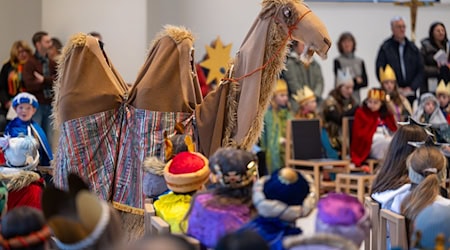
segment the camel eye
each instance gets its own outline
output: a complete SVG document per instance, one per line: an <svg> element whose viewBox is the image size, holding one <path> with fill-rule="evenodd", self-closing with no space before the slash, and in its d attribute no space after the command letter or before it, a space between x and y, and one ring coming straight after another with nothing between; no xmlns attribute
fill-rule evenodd
<svg viewBox="0 0 450 250"><path fill-rule="evenodd" d="M292 15L291 9L287 7L283 9L283 14L285 18L290 18Z"/></svg>

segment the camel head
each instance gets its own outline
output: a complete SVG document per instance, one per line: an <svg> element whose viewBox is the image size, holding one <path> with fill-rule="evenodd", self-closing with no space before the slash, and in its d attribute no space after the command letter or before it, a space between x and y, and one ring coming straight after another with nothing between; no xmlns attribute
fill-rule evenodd
<svg viewBox="0 0 450 250"><path fill-rule="evenodd" d="M306 63L310 62L314 53L316 53L323 59L327 59L327 53L332 43L328 33L327 29L323 23L311 10L306 4L299 0L263 0L263 8L268 9L266 8L274 7L276 8L274 18L278 22L284 24L285 28L292 39L296 40L305 44L305 49L300 58Z"/></svg>

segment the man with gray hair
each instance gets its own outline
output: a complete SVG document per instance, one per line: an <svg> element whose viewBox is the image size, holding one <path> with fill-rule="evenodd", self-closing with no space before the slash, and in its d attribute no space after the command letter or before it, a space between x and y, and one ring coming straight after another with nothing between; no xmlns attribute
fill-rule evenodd
<svg viewBox="0 0 450 250"><path fill-rule="evenodd" d="M395 73L400 94L406 97L411 104L411 106L416 98L416 90L424 85L424 67L420 52L416 45L406 37L406 26L404 18L399 16L397 16L391 19L391 26L392 36L384 41L379 50L376 61L376 67L375 69L378 80L380 79L379 74L379 69L384 68L388 64L392 67Z"/></svg>

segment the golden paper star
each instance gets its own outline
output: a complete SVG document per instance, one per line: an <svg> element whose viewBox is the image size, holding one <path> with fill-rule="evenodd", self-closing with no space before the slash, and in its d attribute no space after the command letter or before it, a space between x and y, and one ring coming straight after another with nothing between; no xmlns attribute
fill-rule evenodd
<svg viewBox="0 0 450 250"><path fill-rule="evenodd" d="M207 59L201 62L200 66L209 70L207 77L207 81L206 81L208 85L215 81L218 85L226 72L228 62L230 61L230 53L232 45L231 43L225 46L222 43L219 36L214 42L213 46L205 46L207 53Z"/></svg>

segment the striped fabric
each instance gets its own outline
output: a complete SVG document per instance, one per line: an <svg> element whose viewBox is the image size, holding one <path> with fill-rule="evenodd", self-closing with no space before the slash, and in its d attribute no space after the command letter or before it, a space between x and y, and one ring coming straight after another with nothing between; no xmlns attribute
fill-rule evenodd
<svg viewBox="0 0 450 250"><path fill-rule="evenodd" d="M56 166L54 182L59 187L68 187L66 176L72 171L88 179L92 190L102 199L113 202L117 209L142 215L144 199L142 183L143 177L142 165L146 156L156 156L164 161L164 151L163 134L166 130L169 136L173 135L176 123L181 121L186 128L186 133L193 135L194 130L192 113L158 112L139 109L124 104L119 108L76 119L70 120L62 124L57 156L55 160Z"/></svg>

